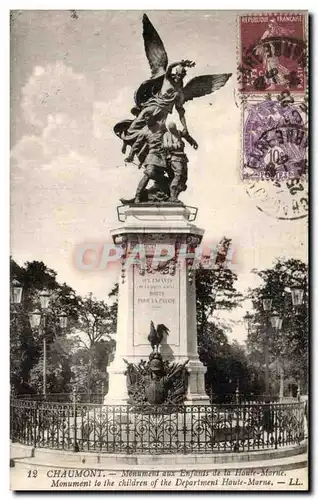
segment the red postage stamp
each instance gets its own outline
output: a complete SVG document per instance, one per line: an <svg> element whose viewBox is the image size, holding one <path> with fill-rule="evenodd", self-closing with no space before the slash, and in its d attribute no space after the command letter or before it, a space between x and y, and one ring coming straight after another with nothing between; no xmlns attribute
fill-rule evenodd
<svg viewBox="0 0 318 500"><path fill-rule="evenodd" d="M247 93L280 92L287 89L293 92L304 92L306 87L306 38L305 15L301 13L277 13L270 13L239 16L239 27L240 45L238 74L239 78L239 87L241 91Z"/></svg>

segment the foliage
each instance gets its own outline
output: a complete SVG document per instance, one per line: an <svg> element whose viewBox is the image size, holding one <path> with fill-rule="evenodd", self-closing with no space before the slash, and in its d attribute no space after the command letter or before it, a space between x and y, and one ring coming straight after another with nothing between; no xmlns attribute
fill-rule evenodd
<svg viewBox="0 0 318 500"><path fill-rule="evenodd" d="M221 266L214 269L204 269L201 265L196 272L196 295L197 317L197 330L199 335L203 334L209 323L215 310L231 310L240 305L242 298L241 293L236 290L235 285L237 278L236 274L230 269Z"/></svg>
<svg viewBox="0 0 318 500"><path fill-rule="evenodd" d="M47 313L46 324L46 335L48 347L50 346L58 336L62 335L59 319L59 314L62 310L67 313L70 321L76 320L75 294L73 290L65 284L61 285L56 281L56 273L42 262L35 261L31 262L27 262L24 266L20 266L12 259L10 259L10 268L11 280L16 279L23 285L23 291L21 304L11 306L10 343L11 383L17 388L23 379L26 383L29 379L30 373L35 366L39 363L43 349L43 332L41 328L36 331L32 331L29 319L29 314L40 307L39 292L45 289L51 290L50 308Z"/></svg>
<svg viewBox="0 0 318 500"><path fill-rule="evenodd" d="M230 311L239 306L242 300L242 296L235 286L237 279L236 274L225 265L226 256L219 252L216 258L215 266L210 270L200 266L196 273L196 293L198 350L200 359L207 368L206 379L206 389L208 393L213 392L213 401L224 401L230 394L234 395L237 385L241 392L248 392L251 388L257 393L260 389L259 385L254 381L258 378L250 367L244 349L236 343L230 344L224 329L217 325L213 319L214 312L218 310L226 310ZM223 239L221 243L228 249L230 240Z"/></svg>
<svg viewBox="0 0 318 500"><path fill-rule="evenodd" d="M234 395L237 386L241 394L261 394L264 390L264 342L268 319L263 312L262 299L270 295L273 299L273 310L284 316L282 331L272 331L269 340L270 363L277 359L292 376L305 380L308 352L308 319L307 266L297 259L277 260L273 268L259 271L254 270L263 280L263 285L250 291L249 295L253 303L254 312L248 336L247 351L236 342L230 343L224 329L213 322L213 313L218 310L231 310L241 304L242 297L235 286L238 277L221 263L212 269L199 268L196 273L197 320L198 330L198 348L201 361L207 366L206 387L208 392L213 392L214 402L225 401L229 394ZM46 325L47 355L47 392L70 392L75 385L77 392L93 393L107 391L108 380L107 367L114 354L118 303L118 285L113 286L107 303L97 300L90 294L86 297L77 296L72 288L65 283L60 285L56 279L56 273L42 262L33 261L20 266L11 258L11 279L15 278L23 284L23 297L21 305L11 305L10 351L11 365L11 383L19 390L23 378L23 388L29 381L34 391L42 392L43 377L43 330L31 331L28 314L40 306L39 291L49 288L51 295ZM288 289L296 280L305 290L304 304L295 315ZM65 311L68 318L67 331L62 331L59 322L59 313Z"/></svg>
<svg viewBox="0 0 318 500"><path fill-rule="evenodd" d="M206 389L208 394L213 393L213 402L222 402L227 401L232 395L232 401L237 387L241 395L253 394L255 395L263 393L263 384L259 371L250 361L244 348L235 341L230 343L225 333L213 323L209 323L204 335L199 344L199 353L200 359L207 368L206 379Z"/></svg>
<svg viewBox="0 0 318 500"><path fill-rule="evenodd" d="M42 392L43 376L43 336L45 332L47 348L47 359L46 368L48 392L69 392L75 383L79 391L92 392L96 391L98 386L106 386L107 378L106 368L115 347L115 342L111 335L115 334L117 311L117 295L118 287L114 287L110 294L111 302L109 306L102 301L94 300L91 295L85 299L76 295L73 289L65 283L59 284L56 279L56 272L46 266L43 262L33 261L20 266L10 258L11 280L16 279L23 285L22 303L11 306L10 343L10 376L12 386L20 393L29 383L38 392ZM46 313L46 326L33 331L30 326L29 314L36 309L40 309L39 292L46 289L51 293L49 307ZM59 316L62 311L67 315L68 325L66 330L61 330Z"/></svg>
<svg viewBox="0 0 318 500"><path fill-rule="evenodd" d="M308 359L308 274L307 265L299 260L293 259L278 259L272 268L260 271L253 271L264 280L262 285L250 291L250 295L254 309L248 334L247 345L252 355L257 358L264 350L264 344L267 336L271 363L278 358L281 365L298 381L305 385L307 379ZM269 318L263 308L262 299L272 297L272 312L277 312L283 320L281 330L275 330L270 327ZM289 287L298 284L304 291L304 298L303 305L294 310Z"/></svg>
<svg viewBox="0 0 318 500"><path fill-rule="evenodd" d="M78 319L75 332L75 336L79 347L72 357L73 379L77 392L94 393L107 390L108 385L107 366L112 359L115 348L115 340L112 338L116 331L117 309L117 297L116 288L115 286L109 294L110 298L115 297L115 300L109 305L102 301L95 300L91 294L84 298L78 298Z"/></svg>
<svg viewBox="0 0 318 500"><path fill-rule="evenodd" d="M89 347L82 347L75 351L72 357L72 368L73 376L72 380L77 392L92 394L100 392L107 393L108 381L107 366L112 359L112 356L115 349L115 342L113 339L107 340L102 339Z"/></svg>
<svg viewBox="0 0 318 500"><path fill-rule="evenodd" d="M74 342L68 338L55 338L50 347L47 356L46 370L47 382L46 388L48 393L66 393L71 392L72 385L71 384L72 373L70 353L74 347ZM43 373L43 352L42 352L38 362L32 369L30 373L30 386L35 389L37 393L42 393Z"/></svg>
<svg viewBox="0 0 318 500"><path fill-rule="evenodd" d="M78 306L77 310L78 314L78 318L76 327L77 331L80 335L81 341L84 346L90 348L102 340L103 338L108 337L115 332L115 325L113 316L108 305L103 301L99 301L94 299L90 293L89 296L84 298L78 297Z"/></svg>

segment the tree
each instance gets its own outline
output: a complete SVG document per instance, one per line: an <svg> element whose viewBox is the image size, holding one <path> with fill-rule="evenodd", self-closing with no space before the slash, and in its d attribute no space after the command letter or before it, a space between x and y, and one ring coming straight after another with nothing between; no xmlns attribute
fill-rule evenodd
<svg viewBox="0 0 318 500"><path fill-rule="evenodd" d="M67 314L69 322L69 329L77 317L77 301L74 290L65 284L60 285L56 279L56 272L48 267L42 262L35 261L27 262L24 266L20 266L10 257L10 268L11 280L17 279L23 287L22 304L11 306L10 339L10 375L11 383L18 391L21 380L28 382L31 374L33 382L38 388L42 374L41 369L34 369L39 363L43 365L43 339L41 330L32 331L28 315L40 307L39 292L47 288L51 293L49 308L47 312L46 338L47 342L48 358L49 360L51 345L64 334L60 326L59 315L62 310Z"/></svg>
<svg viewBox="0 0 318 500"><path fill-rule="evenodd" d="M213 323L209 323L208 328L208 334L204 337L204 341L199 346L199 356L204 365L207 366L206 381L206 390L209 395L213 392L213 401L217 403L229 401L232 401L237 388L241 396L261 394L262 390L262 381L258 374L258 370L250 363L245 348L235 341L230 343L225 333Z"/></svg>
<svg viewBox="0 0 318 500"><path fill-rule="evenodd" d="M236 290L234 285L237 280L237 275L227 268L213 269L205 269L200 266L196 273L196 295L197 317L197 328L199 339L204 333L212 317L215 310L232 310L239 305L242 299L242 294Z"/></svg>
<svg viewBox="0 0 318 500"><path fill-rule="evenodd" d="M219 310L231 310L240 305L242 298L242 294L236 290L235 283L237 280L237 275L230 269L225 266L225 256L223 250L229 247L230 240L223 238L223 247L220 243L221 250L216 257L215 267L206 269L201 265L196 271L195 280L196 294L197 331L199 351L207 354L210 346L212 346L210 337L213 335L212 331L216 328L212 321L214 311Z"/></svg>
<svg viewBox="0 0 318 500"><path fill-rule="evenodd" d="M252 270L264 280L262 285L250 291L249 295L252 300L254 311L247 341L250 352L256 352L260 354L264 352L265 335L268 336L268 342L270 358L270 362L278 360L282 369L288 367L289 373L293 375L302 385L306 385L308 364L308 269L306 264L296 259L277 259L273 267L265 270ZM276 311L283 320L281 330L270 329L270 334L268 335L268 318L263 308L263 299L272 297L272 312ZM304 290L304 301L302 306L294 310L291 298L290 287L296 284Z"/></svg>
<svg viewBox="0 0 318 500"><path fill-rule="evenodd" d="M69 392L75 380L79 389L88 392L92 392L98 383L107 385L107 375L106 368L115 347L115 341L112 337L115 332L117 317L117 303L118 285L114 286L109 295L110 299L110 304L95 300L91 296L84 298L76 295L74 290L65 283L61 284L56 281L56 272L46 266L43 262L33 261L20 266L11 258L10 262L11 280L16 279L23 285L22 304L11 306L10 339L10 374L11 384L19 391L22 379L24 384L30 381L36 391L42 392L43 376L43 329L31 330L29 316L35 309L40 309L39 293L45 289L50 291L49 307L46 313L46 321L45 334L47 349L46 365L47 383L47 392ZM62 312L66 314L68 321L67 330L61 329L59 316Z"/></svg>
<svg viewBox="0 0 318 500"><path fill-rule="evenodd" d="M73 375L72 368L72 354L75 347L75 343L74 340L66 337L57 337L52 342L48 351L46 367L47 381L46 390L47 388L47 393L70 393L72 388L71 380ZM30 383L37 393L42 393L43 371L43 355L41 355L36 365L32 369L30 373Z"/></svg>
<svg viewBox="0 0 318 500"><path fill-rule="evenodd" d="M197 324L198 352L200 359L207 367L206 382L206 386L207 392L211 392L211 388L213 385L213 394L220 397L227 391L231 391L234 387L232 383L233 375L230 370L233 368L233 354L224 329L217 326L213 320L213 313L217 310L231 310L239 306L242 299L242 294L234 287L238 277L232 270L226 267L226 254L231 241L224 237L219 246L219 251L216 257L215 266L211 269L205 269L202 265L197 269L195 278L196 290Z"/></svg>
<svg viewBox="0 0 318 500"><path fill-rule="evenodd" d="M237 280L237 275L230 269L226 267L227 259L227 254L231 246L231 240L224 237L219 243L214 265L213 267L206 268L200 265L196 272L195 280L196 292L197 326L198 334L202 336L215 310L231 310L239 305L242 299L242 294L236 290L235 283Z"/></svg>
<svg viewBox="0 0 318 500"><path fill-rule="evenodd" d="M102 386L107 387L108 380L107 371L107 367L115 348L115 340L112 338L116 331L117 309L116 301L109 306L103 301L99 301L93 298L91 293L86 298L78 298L78 317L75 332L78 348L74 354L72 359L73 365L74 380L78 392L92 393L97 391L97 386ZM116 296L116 287L109 293L110 297Z"/></svg>

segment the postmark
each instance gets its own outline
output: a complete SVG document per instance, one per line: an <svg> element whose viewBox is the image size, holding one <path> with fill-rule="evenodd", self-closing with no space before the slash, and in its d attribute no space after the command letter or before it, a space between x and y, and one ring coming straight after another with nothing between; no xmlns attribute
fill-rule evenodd
<svg viewBox="0 0 318 500"><path fill-rule="evenodd" d="M248 183L246 190L247 194L254 200L258 209L268 215L280 220L295 220L307 217L309 208L308 205L308 184L307 177L303 179L292 179L285 181L261 181Z"/></svg>
<svg viewBox="0 0 318 500"><path fill-rule="evenodd" d="M241 92L248 93L280 92L286 89L296 92L304 92L306 88L306 68L307 64L306 49L306 16L301 13L276 13L245 15L239 16L239 63L238 70L239 88Z"/></svg>
<svg viewBox="0 0 318 500"><path fill-rule="evenodd" d="M242 178L257 181L285 181L304 178L307 171L308 142L307 121L307 107L305 103L294 99L287 90L274 98L270 97L264 101L254 100L246 100L243 105L243 123L242 146L243 150L242 167Z"/></svg>

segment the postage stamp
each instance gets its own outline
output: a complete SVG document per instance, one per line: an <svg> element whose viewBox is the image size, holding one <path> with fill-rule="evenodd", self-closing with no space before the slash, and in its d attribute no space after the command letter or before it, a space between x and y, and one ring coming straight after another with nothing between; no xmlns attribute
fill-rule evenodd
<svg viewBox="0 0 318 500"><path fill-rule="evenodd" d="M304 92L306 85L306 15L299 13L295 14L281 13L256 14L239 16L239 65L238 70L239 88L241 92L249 93L262 92L279 92L286 89L290 89L294 92Z"/></svg>
<svg viewBox="0 0 318 500"><path fill-rule="evenodd" d="M243 103L242 145L243 151L243 158L242 175L243 179L264 180L276 180L281 181L302 178L307 172L308 141L307 118L307 107L304 101L294 99L288 91L284 91L275 98L268 95L264 101L254 100L249 100Z"/></svg>

